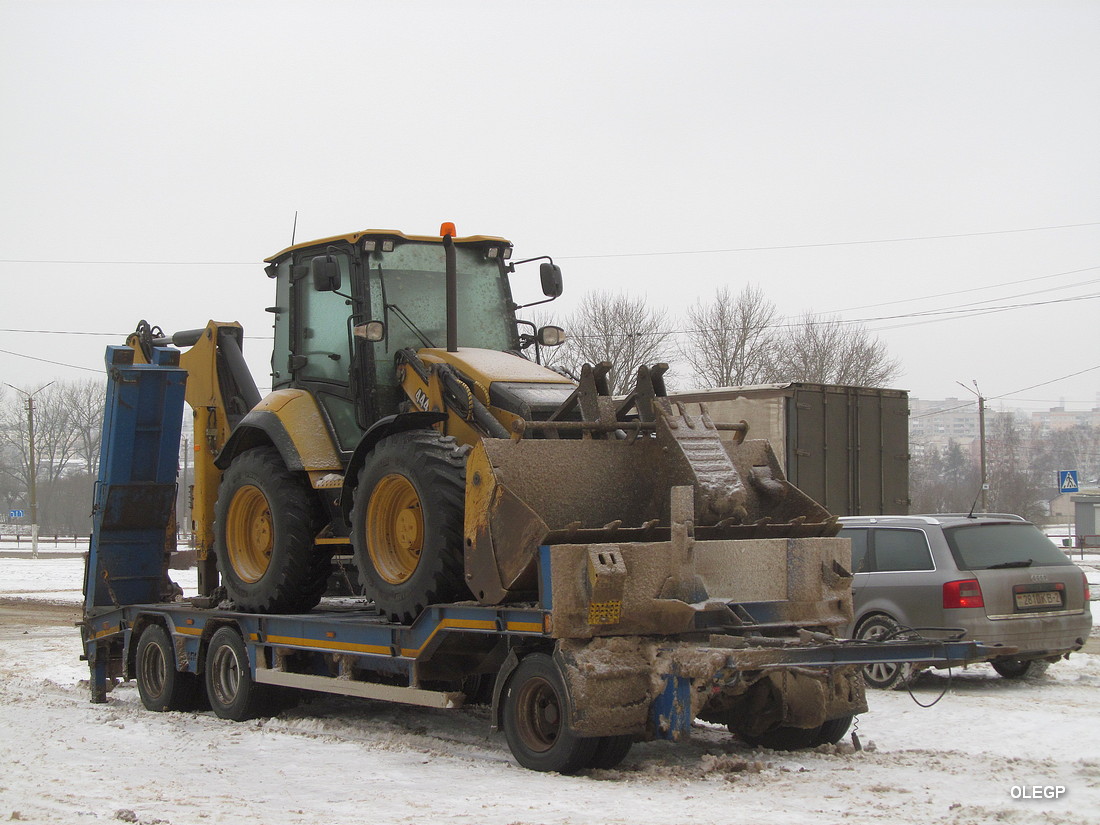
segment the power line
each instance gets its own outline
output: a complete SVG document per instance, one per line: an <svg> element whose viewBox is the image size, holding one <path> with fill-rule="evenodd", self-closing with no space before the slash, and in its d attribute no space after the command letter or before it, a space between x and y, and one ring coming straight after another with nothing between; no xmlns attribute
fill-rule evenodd
<svg viewBox="0 0 1100 825"><path fill-rule="evenodd" d="M126 266L137 265L148 266L259 266L261 262L255 261L245 262L239 261L137 261L39 259L0 259L0 263L21 264L52 264L75 265L103 265Z"/></svg>
<svg viewBox="0 0 1100 825"><path fill-rule="evenodd" d="M80 335L109 337L124 341L132 333L104 332L61 330L54 330L11 328L0 328L0 332L54 335ZM273 335L244 335L245 340L273 340Z"/></svg>
<svg viewBox="0 0 1100 825"><path fill-rule="evenodd" d="M1081 375L1092 371L1100 369L1100 364L1073 373L1055 378L1017 390L1008 392L1000 395L985 398L986 401L1009 399L1014 395ZM977 402L971 401L954 407L937 410L910 417L912 419L921 418L944 414L973 406ZM1027 399L1014 399L1018 401Z"/></svg>
<svg viewBox="0 0 1100 825"><path fill-rule="evenodd" d="M967 408L974 406L977 402L971 401L957 406L944 409L939 409L934 411L923 413L919 415L911 415L910 420L944 414Z"/></svg>
<svg viewBox="0 0 1100 825"><path fill-rule="evenodd" d="M102 373L103 369L95 369L42 358L23 354L6 350L0 349L0 353L58 366L66 367L96 373Z"/></svg>
<svg viewBox="0 0 1100 825"><path fill-rule="evenodd" d="M942 293L870 304L829 311L815 314L833 314L890 305L928 300L943 297L947 297L994 288L1005 287L1035 281L1092 271L1100 268L1100 266L1092 266L1084 268L1022 279L1001 283Z"/></svg>
<svg viewBox="0 0 1100 825"><path fill-rule="evenodd" d="M896 324L871 330L875 332L896 329L947 320L956 320L961 318L978 317L1016 309L1037 307L1098 298L1100 293L1091 294L1037 302L1030 302L1005 306L931 311L890 316L886 316L879 318L846 320L838 319L838 323L868 323L883 320L893 320L911 318L924 318L925 320L902 324ZM928 317L930 316L954 316L952 317Z"/></svg>
<svg viewBox="0 0 1100 825"><path fill-rule="evenodd" d="M847 325L872 323L882 321L913 319L927 319L917 323L927 323L973 317L1017 309L1030 308L1062 303L1100 298L1100 293L1089 294L1045 301L1028 302L997 307L976 307L971 303L960 308L950 309L928 310L902 314L849 319L836 318L809 322L813 324L834 324ZM679 329L639 331L631 334L638 336L687 335L694 333L716 333L721 331L715 328L690 328ZM762 328L775 329L799 328L805 324L801 320L788 323L774 323ZM573 340L585 340L602 337L598 335L573 335ZM884 330L897 328L916 324L900 324L880 329Z"/></svg>
<svg viewBox="0 0 1100 825"><path fill-rule="evenodd" d="M555 256L564 259L588 259L661 256L697 254L713 254L781 250L895 243L905 242L973 237L1044 231L1058 229L1086 227L1100 225L1100 221L1076 224L1069 224L1029 228L991 231L864 240L766 246L708 249L621 253L613 253L582 255L565 255Z"/></svg>
<svg viewBox="0 0 1100 825"><path fill-rule="evenodd" d="M876 239L730 248L674 250L664 251L617 253L601 253L585 255L561 255L557 257L565 260L707 254L730 253L880 244L988 236L1046 231L1061 229L1100 226L1100 221L1003 230ZM149 266L260 266L260 261L154 261L31 259L0 259L0 263L23 264L111 265L120 266L140 265Z"/></svg>
<svg viewBox="0 0 1100 825"><path fill-rule="evenodd" d="M1026 387L1022 389L1014 391L993 397L986 400L995 400L1007 398L1009 396L1024 392L1070 378L1089 372L1100 369L1100 365L1096 365L1061 377Z"/></svg>

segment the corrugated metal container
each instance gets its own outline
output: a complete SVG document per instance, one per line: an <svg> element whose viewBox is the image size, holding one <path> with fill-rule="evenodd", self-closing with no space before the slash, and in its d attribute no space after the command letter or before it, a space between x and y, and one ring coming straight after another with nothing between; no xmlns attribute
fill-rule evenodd
<svg viewBox="0 0 1100 825"><path fill-rule="evenodd" d="M705 403L713 420L727 422L748 421L750 438L766 438L771 442L789 480L835 515L908 514L909 497L908 476L908 392L899 390L802 383L791 383L671 393L671 398L684 404L689 412L698 413L700 403ZM721 435L732 438L732 432Z"/></svg>

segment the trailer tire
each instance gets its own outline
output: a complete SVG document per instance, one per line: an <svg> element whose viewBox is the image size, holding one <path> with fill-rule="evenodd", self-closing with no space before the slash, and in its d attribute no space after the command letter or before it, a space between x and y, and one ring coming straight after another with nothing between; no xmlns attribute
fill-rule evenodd
<svg viewBox="0 0 1100 825"><path fill-rule="evenodd" d="M352 544L364 594L395 622L410 623L430 604L468 597L463 574L463 523L467 448L433 430L407 430L382 439L367 457L359 473L351 514Z"/></svg>
<svg viewBox="0 0 1100 825"><path fill-rule="evenodd" d="M1010 679L1019 679L1042 676L1046 671L1050 663L1042 659L1023 659L1011 657L995 659L990 662L995 671L1003 678Z"/></svg>
<svg viewBox="0 0 1100 825"><path fill-rule="evenodd" d="M144 708L155 712L195 710L200 704L202 685L196 674L177 670L174 647L167 631L158 624L150 624L141 632L135 655L135 673L138 692Z"/></svg>
<svg viewBox="0 0 1100 825"><path fill-rule="evenodd" d="M773 750L784 751L802 750L821 744L816 741L820 728L801 728L789 726L780 726L757 735L738 734L746 743L754 747L761 747Z"/></svg>
<svg viewBox="0 0 1100 825"><path fill-rule="evenodd" d="M818 730L813 743L814 745L829 744L837 744L844 736L848 731L853 721L854 717L850 715L826 721Z"/></svg>
<svg viewBox="0 0 1100 825"><path fill-rule="evenodd" d="M739 734L748 744L773 750L793 751L816 747L823 744L836 744L841 740L850 727L854 717L849 715L830 720L815 728L801 728L789 726L780 726L759 735L752 736Z"/></svg>
<svg viewBox="0 0 1100 825"><path fill-rule="evenodd" d="M315 550L314 538L320 529L319 507L312 491L302 476L289 470L274 447L257 447L244 452L235 458L223 476L215 506L215 551L220 572L229 597L243 611L264 613L292 613L309 611L320 601L330 572L330 554Z"/></svg>
<svg viewBox="0 0 1100 825"><path fill-rule="evenodd" d="M597 741L594 754L589 764L590 769L611 769L617 767L625 758L629 752L634 741L634 737L630 735L600 737Z"/></svg>
<svg viewBox="0 0 1100 825"><path fill-rule="evenodd" d="M510 678L504 692L503 727L510 750L520 765L531 770L571 774L591 766L601 739L580 737L569 730L570 702L564 680L558 667L550 655L533 653L522 659Z"/></svg>
<svg viewBox="0 0 1100 825"><path fill-rule="evenodd" d="M212 637L207 648L204 671L206 690L211 708L218 717L235 721L244 721L264 715L270 703L271 691L264 685L257 684L252 677L247 649L239 632L233 627L226 626L217 630Z"/></svg>

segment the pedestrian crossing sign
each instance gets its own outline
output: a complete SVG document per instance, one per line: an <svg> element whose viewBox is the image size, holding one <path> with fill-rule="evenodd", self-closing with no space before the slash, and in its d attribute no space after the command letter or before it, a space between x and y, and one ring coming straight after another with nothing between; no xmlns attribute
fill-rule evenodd
<svg viewBox="0 0 1100 825"><path fill-rule="evenodd" d="M1076 470L1059 471L1059 489L1061 493L1074 493L1079 492L1079 487L1077 474Z"/></svg>

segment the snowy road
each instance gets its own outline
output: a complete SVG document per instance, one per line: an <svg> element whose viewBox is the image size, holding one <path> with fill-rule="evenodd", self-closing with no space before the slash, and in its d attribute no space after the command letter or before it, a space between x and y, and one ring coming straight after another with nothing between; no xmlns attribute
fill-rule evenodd
<svg viewBox="0 0 1100 825"><path fill-rule="evenodd" d="M514 765L502 736L489 733L486 710L441 711L327 697L260 722L232 724L208 714L155 714L144 711L132 684L117 687L106 705L90 705L76 629L79 570L73 599L71 577L79 562L51 560L32 569L46 578L27 582L11 560L0 560L0 641L6 654L0 664L0 819L44 823L264 823L268 825L351 823L522 825L569 823L894 823L1100 823L1100 743L1096 722L1100 691L1100 655L1078 654L1034 681L1005 682L984 665L956 674L942 702L923 710L904 692L871 694L871 711L857 721L864 750L856 753L847 739L838 746L794 754L750 749L717 728L697 727L690 744L637 744L620 769L570 777L531 773ZM929 703L949 684L946 676L924 675L914 692L921 702ZM1065 787L1058 799L1031 799L1036 787Z"/></svg>

